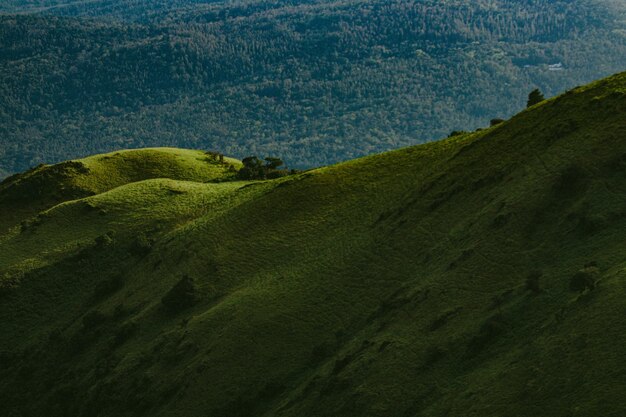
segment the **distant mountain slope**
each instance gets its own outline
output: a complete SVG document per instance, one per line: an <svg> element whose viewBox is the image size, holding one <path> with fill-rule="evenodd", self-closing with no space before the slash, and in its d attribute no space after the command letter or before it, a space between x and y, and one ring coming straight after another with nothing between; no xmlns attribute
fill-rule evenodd
<svg viewBox="0 0 626 417"><path fill-rule="evenodd" d="M131 20L145 20L158 17L169 12L194 6L208 5L214 3L225 3L225 0L4 0L0 6L0 12L7 13L33 13L63 15L87 17L112 17ZM245 0L246 3L258 3L264 0Z"/></svg>
<svg viewBox="0 0 626 417"><path fill-rule="evenodd" d="M622 416L626 411L623 394L626 387L626 335L623 330L626 288L626 72L539 104L492 129L335 165L274 181L207 183L162 179L134 182L103 193L57 205L20 229L0 235L0 359L0 414L28 416L357 416Z"/></svg>
<svg viewBox="0 0 626 417"><path fill-rule="evenodd" d="M624 3L576 1L511 1L470 2L351 0L307 2L231 2L185 6L137 23L124 21L120 12L97 20L50 16L51 11L42 14L0 17L0 170L18 172L42 162L50 163L123 147L167 146L216 149L240 158L253 154L278 154L294 167L313 167L439 138L454 130L485 127L491 118L510 116L523 108L528 92L538 86L549 96L626 68ZM107 2L126 12L128 4L143 9L159 2ZM83 2L89 11L103 2Z"/></svg>

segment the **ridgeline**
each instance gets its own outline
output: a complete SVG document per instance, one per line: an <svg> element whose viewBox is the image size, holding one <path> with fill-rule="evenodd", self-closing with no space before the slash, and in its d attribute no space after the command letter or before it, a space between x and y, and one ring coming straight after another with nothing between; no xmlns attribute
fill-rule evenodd
<svg viewBox="0 0 626 417"><path fill-rule="evenodd" d="M168 149L130 151L43 167L11 178L0 185L0 363L0 414L26 416L208 416L225 417L294 416L620 416L626 414L626 336L623 325L626 309L626 72L538 104L489 129L266 181L236 181L233 176L234 159L223 165L200 152Z"/></svg>

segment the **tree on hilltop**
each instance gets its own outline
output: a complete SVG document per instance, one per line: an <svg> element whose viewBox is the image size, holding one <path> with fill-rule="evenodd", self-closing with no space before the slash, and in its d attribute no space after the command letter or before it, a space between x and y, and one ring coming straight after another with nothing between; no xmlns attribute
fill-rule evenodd
<svg viewBox="0 0 626 417"><path fill-rule="evenodd" d="M257 180L278 178L290 174L287 169L281 169L279 168L285 164L282 159L274 157L267 157L264 159L265 163L256 156L245 157L242 161L243 167L239 170L237 175L239 179L248 180Z"/></svg>
<svg viewBox="0 0 626 417"><path fill-rule="evenodd" d="M545 100L545 98L542 92L538 89L535 89L529 94L527 104L527 108L535 105Z"/></svg>
<svg viewBox="0 0 626 417"><path fill-rule="evenodd" d="M262 161L258 157L254 156L250 156L245 158L242 160L243 166L238 173L238 177L245 180L256 179L265 179L266 174L265 169Z"/></svg>

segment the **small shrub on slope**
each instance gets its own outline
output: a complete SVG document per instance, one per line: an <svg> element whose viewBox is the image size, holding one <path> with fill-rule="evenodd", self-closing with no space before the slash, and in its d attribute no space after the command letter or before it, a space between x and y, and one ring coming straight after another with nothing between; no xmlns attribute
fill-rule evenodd
<svg viewBox="0 0 626 417"><path fill-rule="evenodd" d="M168 311L173 312L181 311L194 305L198 301L199 295L196 285L193 279L186 275L172 288L161 300L163 305Z"/></svg>
<svg viewBox="0 0 626 417"><path fill-rule="evenodd" d="M153 240L148 238L144 233L140 233L134 241L130 249L131 253L138 256L144 256L148 254L152 249L153 244Z"/></svg>
<svg viewBox="0 0 626 417"><path fill-rule="evenodd" d="M113 245L115 241L115 232L111 231L110 231L105 234L97 237L95 241L96 246L101 248Z"/></svg>
<svg viewBox="0 0 626 417"><path fill-rule="evenodd" d="M571 291L582 292L586 290L591 290L595 289L598 280L599 274L599 269L595 266L587 266L576 273L570 280L569 286Z"/></svg>
<svg viewBox="0 0 626 417"><path fill-rule="evenodd" d="M543 94L539 89L534 89L529 95L527 103L527 108L535 105L545 100L545 98Z"/></svg>

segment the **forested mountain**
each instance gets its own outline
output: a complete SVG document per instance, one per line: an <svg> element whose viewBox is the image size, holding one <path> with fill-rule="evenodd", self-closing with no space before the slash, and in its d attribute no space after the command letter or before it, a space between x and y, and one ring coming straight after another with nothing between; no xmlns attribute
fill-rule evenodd
<svg viewBox="0 0 626 417"><path fill-rule="evenodd" d="M548 96L622 69L626 66L626 41L623 3L584 0L552 1L389 1L385 0L204 2L184 1L126 1L102 0L90 2L50 1L4 1L2 15L0 21L0 174L15 172L44 161L49 162L119 148L168 145L213 149L239 157L251 154L279 154L293 167L310 167L437 138L456 130L485 126L492 117L507 117L524 107L527 92L539 86Z"/></svg>
<svg viewBox="0 0 626 417"><path fill-rule="evenodd" d="M232 177L238 161L215 159L204 152L166 148L120 151L33 169L0 182L0 415L10 417L466 417L623 417L626 413L626 333L624 327L626 288L626 72L539 103L493 128L265 181L240 181Z"/></svg>
<svg viewBox="0 0 626 417"><path fill-rule="evenodd" d="M145 21L161 17L170 12L191 7L204 6L215 3L224 3L224 0L86 0L4 0L0 6L0 12L7 13L35 13L85 17L89 16L102 17L112 17L125 20L141 20ZM242 0L235 3L245 4L257 3L265 0ZM281 0L282 5L288 3ZM270 3L277 4L276 0Z"/></svg>

